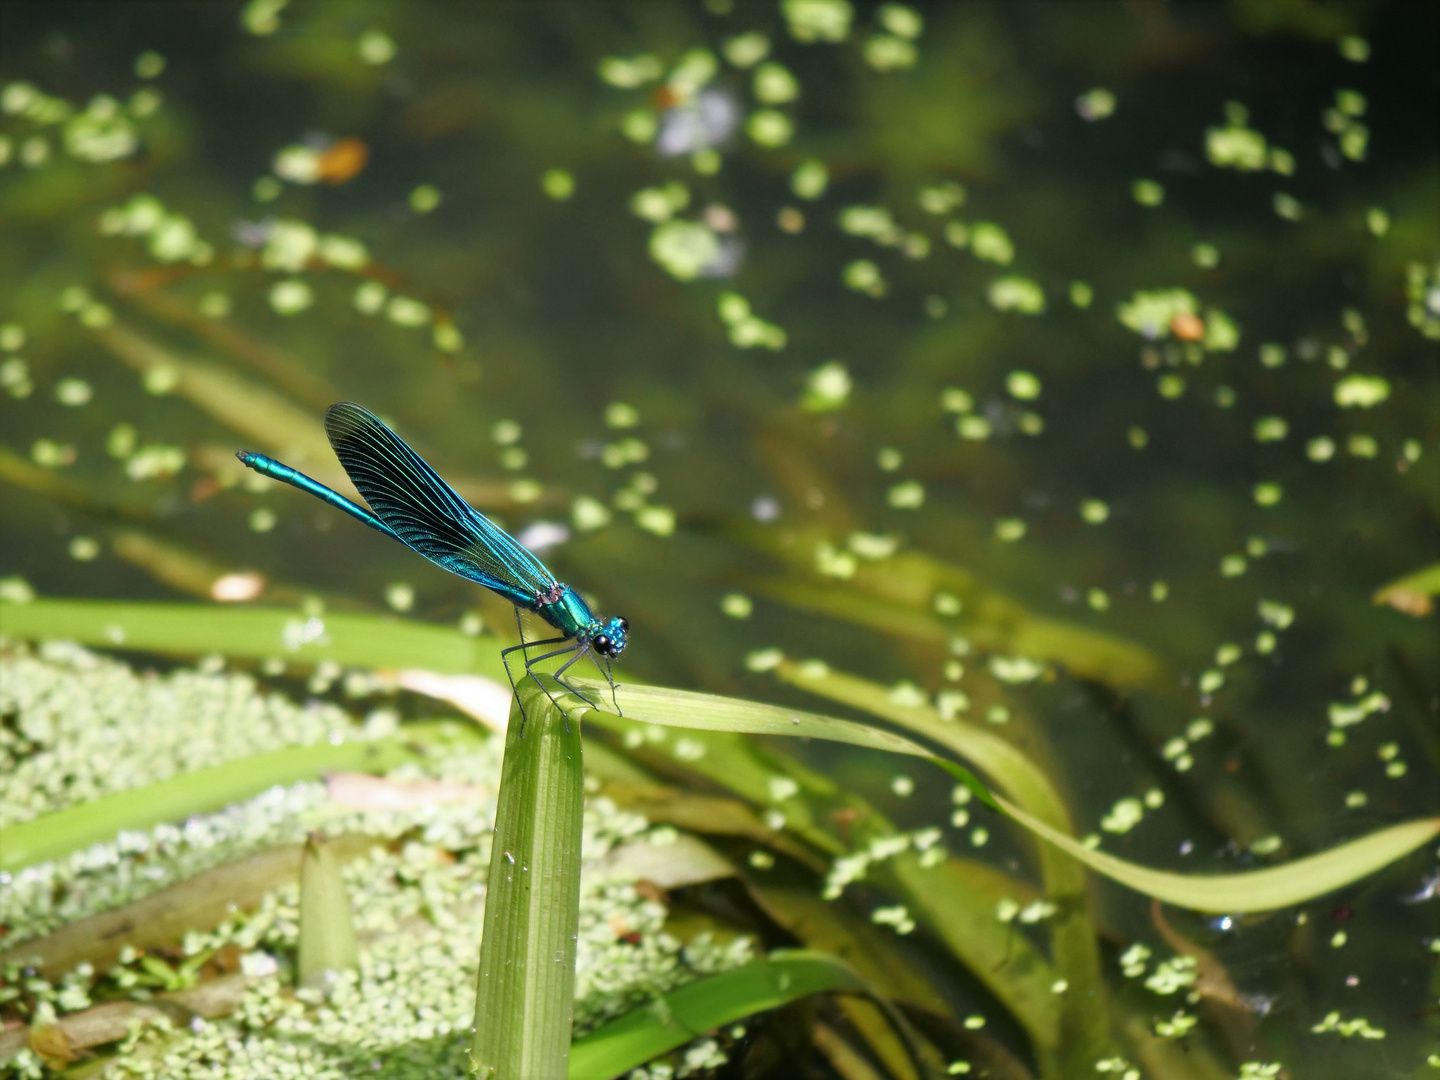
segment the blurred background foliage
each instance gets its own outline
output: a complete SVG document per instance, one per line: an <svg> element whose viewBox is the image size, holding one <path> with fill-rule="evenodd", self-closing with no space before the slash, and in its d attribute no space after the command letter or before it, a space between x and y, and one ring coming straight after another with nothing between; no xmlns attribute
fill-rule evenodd
<svg viewBox="0 0 1440 1080"><path fill-rule="evenodd" d="M880 6L827 1L444 5L352 0L254 0L247 4L6 5L0 107L0 358L5 596L226 600L412 617L510 636L505 605L303 496L243 473L232 451L261 449L348 491L319 426L328 403L351 398L380 412L474 503L541 550L557 574L633 625L625 670L644 680L780 701L808 700L767 675L777 656L816 658L992 727L1043 764L1068 801L1077 831L1134 860L1189 871L1236 869L1295 856L1435 807L1440 741L1434 575L1377 597L1377 590L1440 559L1440 170L1435 129L1437 16L1429 5L1283 2ZM1244 983L1246 1024L1263 1022L1293 1064L1343 1059L1345 1076L1409 1075L1435 998L1433 851L1335 899L1261 920L1192 920L1186 927ZM807 760L908 828L949 819L949 789L893 777L875 758L814 746ZM1147 904L1102 887L1098 917L1116 942L1155 931ZM1362 1013L1391 1034L1386 1049L1310 1032L1332 1008ZM1014 870L1021 848L998 836L982 855Z"/></svg>

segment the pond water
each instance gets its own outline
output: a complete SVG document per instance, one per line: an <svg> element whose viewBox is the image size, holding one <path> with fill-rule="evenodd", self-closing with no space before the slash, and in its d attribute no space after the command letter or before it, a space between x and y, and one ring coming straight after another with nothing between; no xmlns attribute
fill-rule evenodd
<svg viewBox="0 0 1440 1080"><path fill-rule="evenodd" d="M469 499L538 550L559 576L632 625L625 671L651 682L814 706L767 675L764 650L823 660L1012 735L1049 766L1084 833L1127 859L1191 873L1280 863L1436 809L1440 764L1440 626L1425 589L1379 590L1440 560L1440 16L1427 5L950 4L913 9L842 2L415 5L351 0L6 6L0 99L0 519L5 596L232 600L386 613L511 633L507 605L299 493L246 475L232 452L260 449L349 491L323 439L323 409L346 398L379 412ZM1437 853L1434 844L1337 895L1265 917L1169 918L1227 965L1241 997L1229 1029L1235 1059L1284 1060L1291 1076L1416 1077L1436 1071ZM907 791L875 757L810 748L810 758L911 826L950 815L948 786ZM1145 900L1103 885L1099 913L1117 941L1162 941ZM1324 1027L1335 1010L1386 1031L1383 1041ZM986 857L1020 859L1022 845L997 838Z"/></svg>

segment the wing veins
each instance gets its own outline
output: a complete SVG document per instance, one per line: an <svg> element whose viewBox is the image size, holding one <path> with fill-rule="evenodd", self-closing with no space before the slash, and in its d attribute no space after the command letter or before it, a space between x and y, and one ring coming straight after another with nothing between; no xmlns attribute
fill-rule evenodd
<svg viewBox="0 0 1440 1080"><path fill-rule="evenodd" d="M375 514L414 550L452 572L479 582L524 605L556 580L534 556L458 495L419 455L372 414L358 405L343 401L327 412L327 434L343 466Z"/></svg>

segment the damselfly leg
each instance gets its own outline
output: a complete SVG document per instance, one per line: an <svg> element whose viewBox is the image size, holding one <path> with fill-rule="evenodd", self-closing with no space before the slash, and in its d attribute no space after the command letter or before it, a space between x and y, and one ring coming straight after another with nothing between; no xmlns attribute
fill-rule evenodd
<svg viewBox="0 0 1440 1080"><path fill-rule="evenodd" d="M564 689L578 697L592 707L598 709L598 705L577 688L561 679L560 675L576 660L590 651L588 643L582 644L564 636L526 642L518 608L515 608L517 627L521 639L520 644L501 650L501 658L512 686L512 692L518 695L514 676L506 658L509 653L521 650L526 673L531 675L533 666L542 661L571 652L577 652L576 656L565 663L553 677ZM533 657L528 656L527 648L569 642L568 646ZM568 731L568 715L563 708L542 682L538 684L554 706L564 714ZM522 714L521 737L528 717L522 701L520 706Z"/></svg>
<svg viewBox="0 0 1440 1080"><path fill-rule="evenodd" d="M554 650L526 660L526 672L530 673L533 666L545 660L573 652L577 654L564 663L552 677L562 688L571 693L592 707L598 709L598 705L580 690L562 678L563 674L572 664L590 651L588 642L583 644L576 642L565 648ZM541 687L556 707L562 708L542 683Z"/></svg>
<svg viewBox="0 0 1440 1080"><path fill-rule="evenodd" d="M618 700L616 696L616 685L611 670L611 665L609 657L604 657L603 668L599 659L595 659L596 667L600 668L609 685L612 695L612 703L615 707L617 715L624 716L618 704Z"/></svg>
<svg viewBox="0 0 1440 1080"><path fill-rule="evenodd" d="M520 643L501 650L500 656L508 678L512 687L512 694L519 704L522 715L522 722L520 736L523 737L524 727L529 720L523 702L519 698L515 679L507 658L510 653L521 651L524 659L526 672L530 673L531 666L535 661L530 659L525 651L530 647L565 642L571 639L563 636L526 642L524 635L523 625L518 607L514 609ZM555 705L553 696L546 691L547 695ZM563 649L559 652L569 651ZM545 689L542 683L541 689Z"/></svg>
<svg viewBox="0 0 1440 1080"><path fill-rule="evenodd" d="M554 677L564 687L598 709L598 705L569 683L565 682L562 677L567 669L584 657L589 656L597 669L606 680L612 693L612 700L617 714L623 716L616 698L616 685L610 670L609 658L605 656L603 667L599 655L588 642L579 648L578 652L558 669ZM557 652L548 655L558 655Z"/></svg>

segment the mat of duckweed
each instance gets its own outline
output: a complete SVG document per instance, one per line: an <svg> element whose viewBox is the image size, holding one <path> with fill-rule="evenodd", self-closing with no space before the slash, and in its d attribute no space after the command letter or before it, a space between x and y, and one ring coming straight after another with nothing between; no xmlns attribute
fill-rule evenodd
<svg viewBox="0 0 1440 1080"><path fill-rule="evenodd" d="M343 776L279 786L218 812L117 838L7 876L0 894L0 946L12 960L4 974L7 1011L26 1020L4 1037L82 1012L130 1029L104 1075L178 1078L373 1077L466 1076L480 933L502 752L501 739L485 738L391 771L386 782ZM0 656L0 768L9 778L0 797L0 827L203 767L289 746L381 738L396 732L398 717L381 709L359 717L334 704L300 704L214 662L157 676L71 645L51 644L36 652L8 647ZM27 944L67 923L128 904L229 861L303 839L317 830L332 838L371 837L376 843L343 869L361 948L358 970L340 973L325 990L297 988L298 883L282 884L219 925L186 933L180 948L143 954L127 946L113 966L82 963L50 982L15 962ZM702 934L684 944L663 930L668 908L605 858L624 845L670 844L676 833L597 796L586 803L575 1013L576 1034L697 977L741 965L754 954L749 938L721 944ZM0 1049L14 1076L41 1077L76 1053L63 1039L43 1057L30 1042ZM704 1039L683 1056L677 1075L722 1061L717 1043ZM174 1000L215 1016L178 1025L152 1003ZM222 988L196 998L196 984Z"/></svg>

